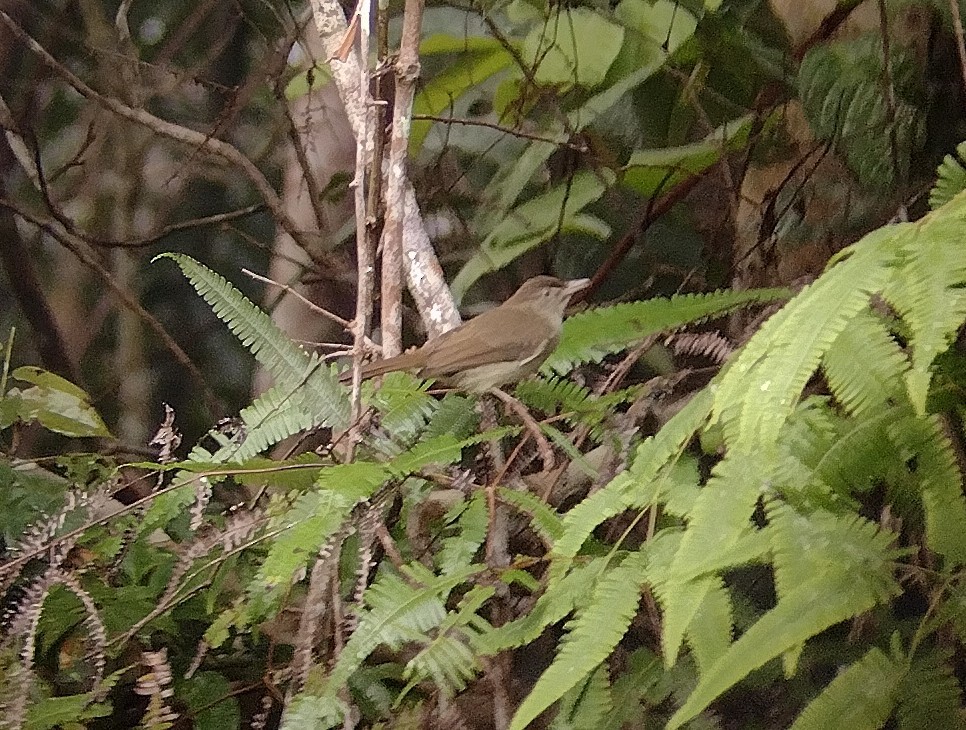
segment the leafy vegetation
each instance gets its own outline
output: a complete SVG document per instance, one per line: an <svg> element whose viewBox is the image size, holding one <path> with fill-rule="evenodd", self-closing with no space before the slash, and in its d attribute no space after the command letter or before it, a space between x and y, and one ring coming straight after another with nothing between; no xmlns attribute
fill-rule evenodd
<svg viewBox="0 0 966 730"><path fill-rule="evenodd" d="M591 299L566 320L556 351L506 400L454 392L397 372L354 389L341 381L350 347L329 351L287 331L272 292L321 288L326 317L363 347L366 300L332 294L362 284L349 244L355 222L336 213L360 181L352 167L319 172L335 154L313 123L338 124L322 97L344 81L335 54L316 48L317 19L283 4L84 3L82 34L60 43L52 9L37 10L36 24L2 11L2 26L44 73L0 83L0 263L32 335L9 329L0 374L0 576L6 610L0 640L0 724L14 728L207 728L470 727L470 717L491 728L964 728L966 528L964 398L966 383L966 116L962 112L956 29L948 7L880 6L876 24L836 34L853 7L847 2L804 31L780 3L644 0L566 6L531 2L426 8L409 150L414 199L456 301L497 300L533 271L595 278ZM274 282L260 305L252 286L228 281L276 234L276 258L304 268ZM137 404L172 402L154 436L139 436ZM77 333L44 321L61 293ZM68 268L52 247L89 272L67 297ZM219 419L202 403L222 399L237 416ZM267 384L252 397L246 387L255 367ZM374 27L373 49L389 65L385 44ZM408 269L414 296L427 270ZM381 227L379 207L358 219ZM226 68L245 58L244 79ZM187 206L193 219L163 218Z"/></svg>

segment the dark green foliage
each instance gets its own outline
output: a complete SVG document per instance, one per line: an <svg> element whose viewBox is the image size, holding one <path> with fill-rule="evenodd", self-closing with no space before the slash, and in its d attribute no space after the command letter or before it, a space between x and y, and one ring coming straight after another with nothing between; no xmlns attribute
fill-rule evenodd
<svg viewBox="0 0 966 730"><path fill-rule="evenodd" d="M912 157L921 149L925 141L924 92L920 85L920 73L912 53L898 43L892 43L890 62L891 77L886 81L882 56L882 41L878 34L869 34L857 40L818 45L807 54L799 68L798 89L807 116L817 137L836 145L861 183L886 189L898 182L905 182L909 174Z"/></svg>

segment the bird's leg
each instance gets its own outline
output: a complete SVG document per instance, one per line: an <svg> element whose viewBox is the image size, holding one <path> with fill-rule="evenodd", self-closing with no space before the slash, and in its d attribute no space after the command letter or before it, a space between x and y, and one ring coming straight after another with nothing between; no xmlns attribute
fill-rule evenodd
<svg viewBox="0 0 966 730"><path fill-rule="evenodd" d="M508 516L505 509L498 509L496 498L497 480L492 475L504 474L506 463L499 442L495 439L485 443L483 451L486 456L488 469L486 483L489 520L485 555L487 566L505 566L510 565ZM481 416L480 428L484 431L496 428L498 424L496 410L493 401L484 397L476 403Z"/></svg>
<svg viewBox="0 0 966 730"><path fill-rule="evenodd" d="M542 461L544 471L552 471L556 465L552 447L536 421L525 406L516 398L496 388L490 388L489 393L503 402L519 417L534 439Z"/></svg>

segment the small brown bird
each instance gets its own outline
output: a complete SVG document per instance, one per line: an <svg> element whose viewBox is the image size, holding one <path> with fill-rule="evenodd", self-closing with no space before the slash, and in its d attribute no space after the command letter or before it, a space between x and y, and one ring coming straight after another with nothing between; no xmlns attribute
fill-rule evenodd
<svg viewBox="0 0 966 730"><path fill-rule="evenodd" d="M564 312L572 296L590 285L590 279L580 279L567 281L549 276L538 276L528 280L504 303L404 354L367 364L362 369L362 378L366 379L396 371L408 371L421 378L435 378L464 391L478 393L506 384L516 382L537 371L559 342ZM350 370L341 377L344 383L352 379Z"/></svg>

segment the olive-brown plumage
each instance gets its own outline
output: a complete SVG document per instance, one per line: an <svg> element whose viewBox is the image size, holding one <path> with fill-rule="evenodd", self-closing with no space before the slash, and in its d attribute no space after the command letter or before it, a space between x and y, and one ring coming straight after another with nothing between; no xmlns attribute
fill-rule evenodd
<svg viewBox="0 0 966 730"><path fill-rule="evenodd" d="M482 392L491 388L518 381L535 372L554 349L559 341L564 312L573 294L586 288L590 282L585 279L567 281L548 276L538 276L528 280L504 303L406 353L364 365L361 376L366 379L396 371L408 371L419 377L435 378L468 392ZM345 373L343 379L348 380L352 373Z"/></svg>

